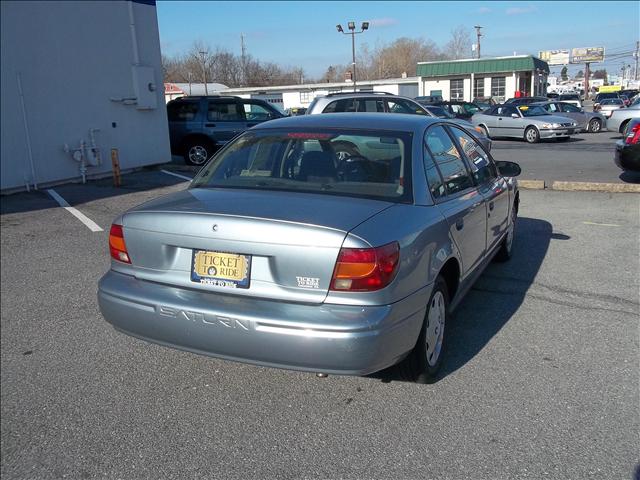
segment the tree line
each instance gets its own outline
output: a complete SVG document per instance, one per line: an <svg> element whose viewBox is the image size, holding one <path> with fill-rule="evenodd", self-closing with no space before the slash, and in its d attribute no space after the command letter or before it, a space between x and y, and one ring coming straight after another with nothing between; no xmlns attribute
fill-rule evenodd
<svg viewBox="0 0 640 480"><path fill-rule="evenodd" d="M345 64L328 66L324 74L319 78L310 78L302 67L284 66L271 62L260 61L249 54L239 55L221 48L212 48L201 41L196 41L187 52L171 56L163 55L162 60L164 78L165 82L180 83L203 83L205 78L207 82L221 83L230 87L250 87L312 83L339 82L344 80L346 74L352 67L350 62ZM362 80L381 79L415 75L417 62L467 58L471 57L471 38L467 28L460 26L452 30L450 40L441 47L431 40L423 38L399 38L389 43L379 43L373 48L365 43L359 46L357 53L357 79Z"/></svg>

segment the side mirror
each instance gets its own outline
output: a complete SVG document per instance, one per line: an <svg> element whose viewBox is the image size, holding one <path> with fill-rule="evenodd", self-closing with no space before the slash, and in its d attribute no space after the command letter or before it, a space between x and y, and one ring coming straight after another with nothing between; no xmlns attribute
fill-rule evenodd
<svg viewBox="0 0 640 480"><path fill-rule="evenodd" d="M515 177L521 175L521 167L517 163L506 161L495 161L496 165L500 174L505 177Z"/></svg>
<svg viewBox="0 0 640 480"><path fill-rule="evenodd" d="M512 113L511 116L511 118L520 118L518 114L514 113Z"/></svg>

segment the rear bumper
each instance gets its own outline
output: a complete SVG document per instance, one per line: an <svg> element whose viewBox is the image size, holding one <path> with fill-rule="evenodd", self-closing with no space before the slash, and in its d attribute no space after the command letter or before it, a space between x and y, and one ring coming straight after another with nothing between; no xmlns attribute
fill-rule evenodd
<svg viewBox="0 0 640 480"><path fill-rule="evenodd" d="M422 325L431 286L426 287L397 303L383 306L354 306L319 304L297 304L256 299L250 299L177 288L140 280L133 277L110 271L100 280L98 292L99 305L104 318L117 329L142 339L195 353L264 366L337 374L364 375L383 369L401 360L414 346Z"/></svg>
<svg viewBox="0 0 640 480"><path fill-rule="evenodd" d="M617 140L614 159L616 165L623 170L628 171L640 172L640 144L631 145L627 145L621 140Z"/></svg>

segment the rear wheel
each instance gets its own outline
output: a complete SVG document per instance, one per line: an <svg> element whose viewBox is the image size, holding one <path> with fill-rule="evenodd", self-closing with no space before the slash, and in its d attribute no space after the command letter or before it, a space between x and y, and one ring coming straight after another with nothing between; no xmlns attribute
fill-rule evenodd
<svg viewBox="0 0 640 480"><path fill-rule="evenodd" d="M183 155L186 163L190 165L203 166L212 155L214 150L214 146L213 143L205 139L195 139L188 142L185 146Z"/></svg>
<svg viewBox="0 0 640 480"><path fill-rule="evenodd" d="M422 328L415 347L409 355L400 365L400 369L404 378L419 383L431 383L436 380L438 371L441 366L446 344L446 325L449 314L449 299L447 286L443 277L438 275L430 299L427 305L426 313Z"/></svg>
<svg viewBox="0 0 640 480"><path fill-rule="evenodd" d="M621 124L619 129L619 133L621 133L624 135L626 128L630 120L626 120Z"/></svg>
<svg viewBox="0 0 640 480"><path fill-rule="evenodd" d="M601 131L602 127L602 122L598 119L593 119L589 122L588 127L588 131L591 133L597 133Z"/></svg>
<svg viewBox="0 0 640 480"><path fill-rule="evenodd" d="M538 130L534 127L528 127L525 131L524 135L524 139L529 143L536 143L540 140L540 136Z"/></svg>
<svg viewBox="0 0 640 480"><path fill-rule="evenodd" d="M490 138L488 131L486 127L482 125L479 126L479 127L482 131L483 135L487 137L488 138Z"/></svg>

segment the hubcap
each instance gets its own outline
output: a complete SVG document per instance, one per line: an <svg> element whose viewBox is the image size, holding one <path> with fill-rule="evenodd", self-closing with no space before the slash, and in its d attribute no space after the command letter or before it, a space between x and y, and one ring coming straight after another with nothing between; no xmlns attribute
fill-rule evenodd
<svg viewBox="0 0 640 480"><path fill-rule="evenodd" d="M203 164L207 159L207 151L204 147L200 146L192 146L189 151L189 158L194 164L199 165Z"/></svg>
<svg viewBox="0 0 640 480"><path fill-rule="evenodd" d="M427 325L425 338L427 359L429 366L434 366L437 362L440 356L444 337L445 319L445 304L444 297L441 291L437 291L431 300L429 307L427 318Z"/></svg>
<svg viewBox="0 0 640 480"><path fill-rule="evenodd" d="M594 121L591 122L591 131L594 132L598 132L600 129L600 122L594 120Z"/></svg>
<svg viewBox="0 0 640 480"><path fill-rule="evenodd" d="M535 141L536 137L536 133L535 130L531 129L527 132L527 139L531 142Z"/></svg>

